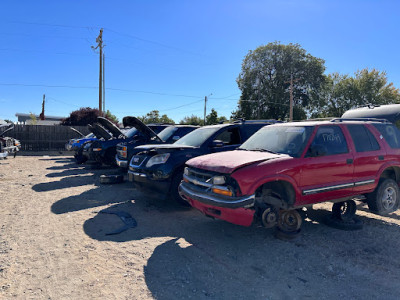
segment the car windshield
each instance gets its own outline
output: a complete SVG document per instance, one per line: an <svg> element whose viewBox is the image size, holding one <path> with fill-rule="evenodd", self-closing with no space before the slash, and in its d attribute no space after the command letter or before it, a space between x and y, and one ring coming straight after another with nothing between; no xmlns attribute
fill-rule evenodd
<svg viewBox="0 0 400 300"><path fill-rule="evenodd" d="M163 141L167 141L177 130L179 128L172 126L168 126L170 127L167 127L158 134L158 135Z"/></svg>
<svg viewBox="0 0 400 300"><path fill-rule="evenodd" d="M184 145L198 147L200 146L217 131L222 127L217 126L215 127L209 127L199 128L189 133L174 143L175 144L180 145Z"/></svg>
<svg viewBox="0 0 400 300"><path fill-rule="evenodd" d="M125 134L127 138L130 138L137 134L138 134L138 130L134 127L130 129L126 132L123 133Z"/></svg>
<svg viewBox="0 0 400 300"><path fill-rule="evenodd" d="M299 157L304 149L311 134L313 132L314 126L275 126L271 125L263 128L258 131L253 135L243 144L238 148L239 150L258 151L264 151L282 154L287 154L293 157Z"/></svg>
<svg viewBox="0 0 400 300"><path fill-rule="evenodd" d="M94 134L93 133L89 133L89 134L84 137L87 138L93 138L94 136Z"/></svg>

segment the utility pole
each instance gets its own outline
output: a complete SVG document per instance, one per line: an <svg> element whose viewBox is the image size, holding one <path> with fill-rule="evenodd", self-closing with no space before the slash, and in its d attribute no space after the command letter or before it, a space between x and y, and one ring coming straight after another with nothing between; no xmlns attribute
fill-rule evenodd
<svg viewBox="0 0 400 300"><path fill-rule="evenodd" d="M299 81L300 79L301 78L293 79L293 74L291 74L290 81L286 81L285 83L290 83L290 88L289 86L290 91L290 95L289 110L289 121L292 122L293 120L293 108L294 104L293 93L293 83Z"/></svg>
<svg viewBox="0 0 400 300"><path fill-rule="evenodd" d="M206 109L207 101L209 96L212 96L212 92L210 95L206 96L205 96L204 111L204 127L206 124Z"/></svg>
<svg viewBox="0 0 400 300"><path fill-rule="evenodd" d="M289 121L292 122L293 120L293 76L291 73L290 84L290 96L289 111L290 109L289 114Z"/></svg>
<svg viewBox="0 0 400 300"><path fill-rule="evenodd" d="M103 51L103 62L102 75L103 79L102 86L102 97L103 103L102 107L104 112L106 111L105 104L105 55Z"/></svg>
<svg viewBox="0 0 400 300"><path fill-rule="evenodd" d="M99 62L99 110L102 115L103 110L102 106L103 102L103 96L102 98L103 92L103 41L102 36L103 32L103 28L101 28L100 31L99 35L96 39L97 46L95 47L92 46L92 50L96 50L98 47L100 51Z"/></svg>
<svg viewBox="0 0 400 300"><path fill-rule="evenodd" d="M207 96L205 96L204 111L204 127L206 124L206 108L207 100Z"/></svg>

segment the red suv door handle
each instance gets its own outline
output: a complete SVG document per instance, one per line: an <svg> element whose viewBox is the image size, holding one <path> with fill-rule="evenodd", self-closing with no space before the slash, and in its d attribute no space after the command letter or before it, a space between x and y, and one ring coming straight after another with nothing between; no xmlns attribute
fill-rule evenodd
<svg viewBox="0 0 400 300"><path fill-rule="evenodd" d="M380 160L384 160L384 156L383 155L379 155L381 156L378 156L379 161Z"/></svg>
<svg viewBox="0 0 400 300"><path fill-rule="evenodd" d="M347 159L346 162L348 164L352 164L353 163L353 159Z"/></svg>

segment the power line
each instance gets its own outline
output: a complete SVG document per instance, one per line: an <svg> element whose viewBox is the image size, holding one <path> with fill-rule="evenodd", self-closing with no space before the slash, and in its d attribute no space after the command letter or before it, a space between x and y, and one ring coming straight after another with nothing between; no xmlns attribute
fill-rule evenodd
<svg viewBox="0 0 400 300"><path fill-rule="evenodd" d="M20 24L34 25L45 26L56 27L71 28L90 29L98 29L101 27L93 26L81 26L73 25L55 24L44 23L34 22L14 21L11 21L7 23L11 23Z"/></svg>
<svg viewBox="0 0 400 300"><path fill-rule="evenodd" d="M28 53L37 53L50 54L48 53L59 55L63 55L80 56L89 56L93 57L94 55L74 53L62 52L52 52L36 50L31 50L11 48L0 48L0 51L16 51Z"/></svg>
<svg viewBox="0 0 400 300"><path fill-rule="evenodd" d="M72 104L73 103L68 103L54 98L52 97L47 97L47 99L52 100L56 102L71 106L77 107L81 107L83 106Z"/></svg>
<svg viewBox="0 0 400 300"><path fill-rule="evenodd" d="M82 86L60 85L55 85L33 84L11 83L0 83L0 86L14 86L35 87L60 88L64 88L85 89L98 89L98 86ZM139 90L121 89L119 88L106 88L106 90L115 91L119 91L136 93L140 93L156 95L167 96L180 97L189 98L202 99L203 97L191 95L179 94L171 94L167 93L155 92Z"/></svg>
<svg viewBox="0 0 400 300"><path fill-rule="evenodd" d="M106 30L113 33L128 37L133 39L152 44L178 51L197 56L204 56L187 50L172 46L164 44L159 42L146 39L136 36L130 34L124 33L114 30L110 28L103 27ZM21 24L32 25L45 26L52 27L71 28L92 30L98 30L102 27L99 26L80 26L74 25L56 24L44 23L34 22L14 21L12 22L7 22L10 23Z"/></svg>
<svg viewBox="0 0 400 300"><path fill-rule="evenodd" d="M200 54L194 53L190 51L176 47L168 45L158 42L146 39L136 36L129 34L119 32L112 29L108 28L105 27L104 29L110 32L111 32L134 39L145 42L157 45L162 47L167 48L178 51L193 55L198 56L203 56Z"/></svg>

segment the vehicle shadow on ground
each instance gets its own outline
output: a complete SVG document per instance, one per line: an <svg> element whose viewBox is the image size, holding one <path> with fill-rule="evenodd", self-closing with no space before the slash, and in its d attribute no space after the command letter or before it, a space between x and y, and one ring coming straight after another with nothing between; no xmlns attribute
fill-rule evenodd
<svg viewBox="0 0 400 300"><path fill-rule="evenodd" d="M96 175L83 175L85 176L76 175L74 176L64 177L58 181L48 182L36 184L32 186L32 189L36 192L45 192L63 189L74 187L77 187L92 184Z"/></svg>
<svg viewBox="0 0 400 300"><path fill-rule="evenodd" d="M396 220L400 220L400 210L398 210L394 212L389 214L390 215L384 216L387 218ZM357 210L365 212L370 213L372 214L368 208L367 204L361 203L357 205Z"/></svg>
<svg viewBox="0 0 400 300"><path fill-rule="evenodd" d="M59 177L64 177L77 175L86 174L91 170L86 169L88 168L82 167L80 168L69 168L64 170L60 172L55 172L47 174L46 173L46 177L52 178Z"/></svg>
<svg viewBox="0 0 400 300"><path fill-rule="evenodd" d="M62 170L76 168L85 168L85 166L78 164L74 162L67 162L69 163L60 166L56 166L48 167L47 170Z"/></svg>
<svg viewBox="0 0 400 300"><path fill-rule="evenodd" d="M107 205L115 203L120 203L128 201L135 195L135 190L130 183L126 182L121 184L117 184L118 188L113 185L105 185L100 183L99 175L95 173L87 184L93 184L94 182L95 187L78 195L70 196L59 200L51 205L51 211L56 214L61 214Z"/></svg>
<svg viewBox="0 0 400 300"><path fill-rule="evenodd" d="M65 159L59 158L41 158L37 160L42 161L54 161L56 163L68 163L74 161L74 158L63 158Z"/></svg>
<svg viewBox="0 0 400 300"><path fill-rule="evenodd" d="M163 238L160 244L155 248L144 269L145 281L153 296L158 299L190 298L201 299L225 299L258 298L334 298L338 296L336 286L345 285L346 278L356 275L352 273L356 265L363 265L365 260L375 259L384 266L391 254L396 256L400 235L396 230L393 236L373 236L368 230L346 231L330 228L320 223L331 212L321 209L313 210L303 224L302 231L297 239L290 241L282 241L274 238L274 230L254 227L241 227L218 220L213 220L205 217L195 210L178 210L174 204L164 205L150 204L146 198L137 199L109 207L106 211L127 211L137 222L137 227L129 229L117 235L106 235L121 227L123 223L118 216L99 212L84 223L83 228L88 236L99 241L127 242L132 241L143 241L150 238ZM362 289L368 286L368 273L362 273L358 282L357 297L371 298L380 294L378 290L371 296L371 289ZM307 261L323 261L316 270L314 263L304 264L303 258ZM376 219L382 229L385 230L391 226ZM355 239L361 240L361 243L350 243ZM342 262L338 267L337 263L338 259ZM333 295L326 291L336 291Z"/></svg>

